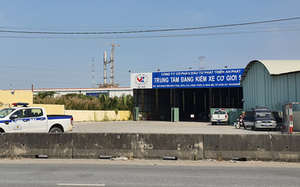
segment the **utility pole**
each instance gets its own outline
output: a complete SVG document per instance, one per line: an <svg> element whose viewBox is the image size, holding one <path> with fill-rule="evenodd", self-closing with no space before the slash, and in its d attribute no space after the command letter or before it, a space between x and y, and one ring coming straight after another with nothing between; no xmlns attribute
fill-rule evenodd
<svg viewBox="0 0 300 187"><path fill-rule="evenodd" d="M98 84L99 87L112 87L119 86L119 84L114 84L114 54L115 46L119 46L120 48L120 44L114 44L114 42L110 43L98 42L104 44L113 46L112 47L111 52L110 59L108 62L106 56L106 50L104 53L103 66L104 64L103 73L103 84ZM111 64L110 80L110 84L107 83L107 64Z"/></svg>

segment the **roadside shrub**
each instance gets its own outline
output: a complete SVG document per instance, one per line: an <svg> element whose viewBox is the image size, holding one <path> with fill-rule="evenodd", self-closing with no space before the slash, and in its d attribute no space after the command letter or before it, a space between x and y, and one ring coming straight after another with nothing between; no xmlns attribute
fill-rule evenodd
<svg viewBox="0 0 300 187"><path fill-rule="evenodd" d="M49 94L40 94L34 95L33 102L33 103L38 104L57 104L64 105L66 110L114 110L117 115L119 110L128 110L132 111L133 107L133 97L130 95L124 95L124 94L120 97L114 96L116 97L111 98L109 97L105 94L101 94L98 98L96 97L88 96L81 94L74 94L76 93L68 94L56 97L53 97L54 93L52 95L48 93Z"/></svg>

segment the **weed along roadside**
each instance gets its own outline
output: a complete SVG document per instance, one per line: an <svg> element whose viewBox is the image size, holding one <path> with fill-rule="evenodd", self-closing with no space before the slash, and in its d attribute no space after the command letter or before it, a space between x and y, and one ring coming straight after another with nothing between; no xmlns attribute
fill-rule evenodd
<svg viewBox="0 0 300 187"><path fill-rule="evenodd" d="M105 155L110 158L118 158L120 157L142 159L152 159L175 158L179 160L195 160L212 159L221 161L224 160L238 159L261 161L283 161L300 162L300 149L297 143L300 139L300 135L223 135L201 134L153 134L121 133L73 133L59 134L27 133L19 134L13 133L5 133L0 135L1 150L0 155L3 159L11 157L16 158L20 157L25 158L37 158L42 154L44 158L85 159L99 159Z"/></svg>

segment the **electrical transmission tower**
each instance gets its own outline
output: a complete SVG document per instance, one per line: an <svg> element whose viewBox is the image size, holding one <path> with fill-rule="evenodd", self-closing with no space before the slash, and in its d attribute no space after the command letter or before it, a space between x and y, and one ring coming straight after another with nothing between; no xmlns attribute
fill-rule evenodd
<svg viewBox="0 0 300 187"><path fill-rule="evenodd" d="M200 65L199 69L203 70L204 68L205 70L205 66L204 59L207 57L203 56L201 56L197 58L200 59Z"/></svg>
<svg viewBox="0 0 300 187"><path fill-rule="evenodd" d="M110 43L98 42L104 44L113 46L112 47L111 52L110 59L108 62L106 56L106 51L104 52L103 67L104 65L103 72L103 84L98 84L99 87L115 87L119 86L119 84L115 84L114 81L114 52L115 46L119 46L120 48L120 44L114 44L114 42ZM111 64L110 80L110 84L107 83L107 64Z"/></svg>
<svg viewBox="0 0 300 187"><path fill-rule="evenodd" d="M95 77L94 64L94 56L92 59L92 88L96 87L95 86Z"/></svg>

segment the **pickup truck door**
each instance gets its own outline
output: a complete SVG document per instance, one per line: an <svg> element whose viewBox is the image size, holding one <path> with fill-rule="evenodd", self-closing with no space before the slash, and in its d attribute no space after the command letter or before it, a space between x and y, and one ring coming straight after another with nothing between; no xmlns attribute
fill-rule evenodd
<svg viewBox="0 0 300 187"><path fill-rule="evenodd" d="M26 111L28 109L18 109L20 110L16 110L11 116L16 115L17 118L11 120L11 122L9 124L9 131L12 132L29 132L30 128L30 118L28 118Z"/></svg>
<svg viewBox="0 0 300 187"><path fill-rule="evenodd" d="M44 116L46 116L41 108L29 108L31 109L26 109L28 110L28 114L30 118L30 132L46 132L47 130L47 118Z"/></svg>

